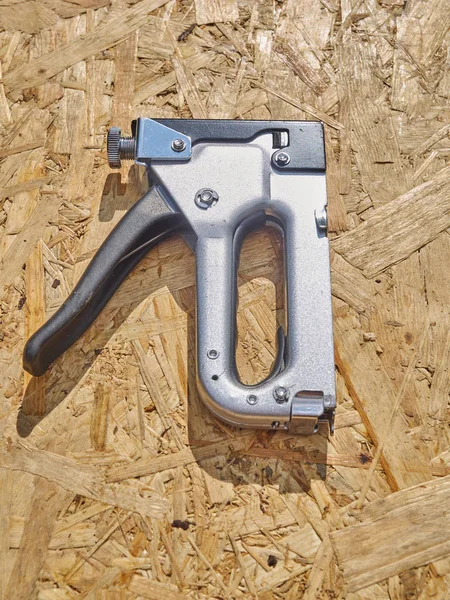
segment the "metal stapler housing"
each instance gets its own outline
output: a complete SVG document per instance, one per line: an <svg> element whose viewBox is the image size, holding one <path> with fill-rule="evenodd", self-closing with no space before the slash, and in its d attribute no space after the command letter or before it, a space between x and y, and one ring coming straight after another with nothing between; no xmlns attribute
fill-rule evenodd
<svg viewBox="0 0 450 600"><path fill-rule="evenodd" d="M86 331L128 274L155 244L175 232L181 232L196 254L197 308L197 383L202 399L214 414L231 424L254 428L283 429L303 434L315 433L321 420L327 422L332 430L336 403L331 300L329 249L327 234L325 159L323 127L319 122L280 121L176 120L139 118L132 123L132 136L124 138L118 128L110 128L108 135L108 157L111 167L120 167L122 159L131 159L148 170L149 190L125 215L100 248L71 294L53 317L28 340L24 352L24 368L38 377ZM277 355L269 376L256 385L244 385L239 379L235 356L236 343L237 275L241 246L248 233L267 224L278 227L283 234L286 302L286 332L280 326L277 337Z"/></svg>

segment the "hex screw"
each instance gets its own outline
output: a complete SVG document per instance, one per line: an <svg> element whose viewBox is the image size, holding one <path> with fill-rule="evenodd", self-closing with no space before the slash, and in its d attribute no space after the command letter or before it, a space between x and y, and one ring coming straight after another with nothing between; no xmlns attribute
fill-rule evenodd
<svg viewBox="0 0 450 600"><path fill-rule="evenodd" d="M185 150L186 146L186 144L184 140L182 139L176 138L178 139L173 140L171 145L172 149L176 152L181 152Z"/></svg>
<svg viewBox="0 0 450 600"><path fill-rule="evenodd" d="M255 405L258 401L257 395L251 394L247 396L247 400L248 404L253 405Z"/></svg>
<svg viewBox="0 0 450 600"><path fill-rule="evenodd" d="M213 360L217 359L219 355L219 353L217 350L213 349L212 349L207 352L207 357Z"/></svg>
<svg viewBox="0 0 450 600"><path fill-rule="evenodd" d="M287 402L289 397L289 392L287 388L283 386L279 386L274 389L273 394L274 397L277 402L281 404Z"/></svg>
<svg viewBox="0 0 450 600"><path fill-rule="evenodd" d="M278 166L283 167L289 164L291 159L290 160L290 155L286 152L278 152L275 157L275 161Z"/></svg>
<svg viewBox="0 0 450 600"><path fill-rule="evenodd" d="M202 188L196 193L195 198L195 202L198 207L205 210L215 205L219 199L219 196L215 190L208 188Z"/></svg>

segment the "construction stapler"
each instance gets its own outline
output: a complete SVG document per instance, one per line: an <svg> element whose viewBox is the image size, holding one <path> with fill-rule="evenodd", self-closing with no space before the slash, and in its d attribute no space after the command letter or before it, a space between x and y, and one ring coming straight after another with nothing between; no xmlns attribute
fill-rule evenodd
<svg viewBox="0 0 450 600"><path fill-rule="evenodd" d="M109 129L107 150L110 167L120 167L123 159L133 160L148 170L149 190L125 215L99 249L71 294L60 308L27 342L24 351L24 369L38 377L86 331L130 272L156 243L174 233L181 232L196 254L196 356L198 389L203 400L214 414L232 425L266 429L279 429L301 434L316 433L320 422L328 423L332 432L336 404L329 254L327 231L325 160L323 125L318 121L187 120L139 118L132 123L132 136L124 137L116 126ZM239 379L235 356L237 337L237 275L241 246L248 233L266 225L277 227L283 235L286 298L285 327L278 330L276 358L269 376L256 385L244 385Z"/></svg>

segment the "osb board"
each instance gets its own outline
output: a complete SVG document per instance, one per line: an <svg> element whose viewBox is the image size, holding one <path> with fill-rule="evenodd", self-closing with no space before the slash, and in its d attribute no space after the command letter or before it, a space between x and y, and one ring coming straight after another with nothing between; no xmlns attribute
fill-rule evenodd
<svg viewBox="0 0 450 600"><path fill-rule="evenodd" d="M1 217L0 598L11 600L214 598L395 600L450 597L448 365L450 354L448 311L450 249L449 20L448 0L139 0L46 0L40 1L0 0L0 199ZM197 118L322 119L326 127L338 404L335 436L297 437L283 433L237 431L213 419L197 396L194 371L195 260L181 238L173 238L152 251L116 294L93 327L39 380L24 374L20 362L24 341L66 298L103 239L145 188L141 171L126 166L113 175L106 161L105 132L112 123L126 131L135 116ZM280 238L264 230L246 240L241 263L238 361L243 381L255 382L267 374L274 356L276 323L283 316Z"/></svg>

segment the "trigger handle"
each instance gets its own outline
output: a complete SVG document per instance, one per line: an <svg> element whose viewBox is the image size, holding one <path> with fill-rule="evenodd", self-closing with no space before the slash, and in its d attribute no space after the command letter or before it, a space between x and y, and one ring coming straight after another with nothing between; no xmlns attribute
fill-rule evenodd
<svg viewBox="0 0 450 600"><path fill-rule="evenodd" d="M88 329L127 276L138 263L156 243L176 232L187 228L187 222L181 214L170 209L159 195L157 188L153 187L127 212L101 246L70 295L57 311L26 343L23 355L23 368L34 376L41 376L56 359L61 355Z"/></svg>

